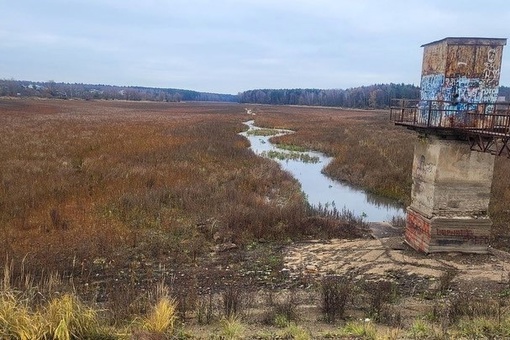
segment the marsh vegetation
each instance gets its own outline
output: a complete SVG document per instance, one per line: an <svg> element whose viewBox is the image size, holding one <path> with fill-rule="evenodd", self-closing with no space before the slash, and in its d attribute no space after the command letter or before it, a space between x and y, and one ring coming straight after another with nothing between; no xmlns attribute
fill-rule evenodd
<svg viewBox="0 0 510 340"><path fill-rule="evenodd" d="M3 276L0 292L0 335L9 338L141 338L149 336L191 338L200 331L187 325L202 325L221 338L243 336L303 338L312 334L325 337L360 332L371 335L374 317L397 323L396 319L382 317L398 294L392 290L384 301L371 301L369 282L288 280L282 266L282 246L301 240L339 238L352 239L366 236L366 231L348 211L335 213L308 205L296 181L273 161L259 157L249 150L247 140L237 133L246 130L244 108L236 104L160 103L109 101L77 101L0 99L0 258ZM283 128L295 130L293 134L273 137L275 142L321 151L334 158L325 171L332 177L362 186L370 191L405 202L409 200L411 159L414 135L391 124L383 111L346 111L338 109L256 106L256 124L270 129ZM494 234L501 246L508 235L505 228L510 217L505 204L510 198L509 179L504 170L508 160L497 160L491 212L495 222ZM303 328L296 305L311 299L319 309L322 295L324 319L333 322L328 334ZM490 318L498 318L497 335L506 330L506 309L490 309ZM424 328L438 324L413 325L416 338ZM357 323L361 315L371 318L371 323ZM263 319L273 327L264 335Z"/></svg>

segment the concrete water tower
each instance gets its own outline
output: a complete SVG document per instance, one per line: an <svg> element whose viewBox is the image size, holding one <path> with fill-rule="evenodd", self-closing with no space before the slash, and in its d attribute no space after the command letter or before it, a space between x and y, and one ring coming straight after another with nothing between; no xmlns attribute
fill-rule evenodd
<svg viewBox="0 0 510 340"><path fill-rule="evenodd" d="M450 37L424 45L420 101L400 100L391 107L391 117L397 125L402 125L419 132L420 137L415 146L412 175L411 203L407 210L405 241L415 249L424 253L451 251L487 253L489 245L491 221L488 215L494 164L494 155L510 155L510 104L497 102L502 55L506 39L480 38L454 38Z"/></svg>

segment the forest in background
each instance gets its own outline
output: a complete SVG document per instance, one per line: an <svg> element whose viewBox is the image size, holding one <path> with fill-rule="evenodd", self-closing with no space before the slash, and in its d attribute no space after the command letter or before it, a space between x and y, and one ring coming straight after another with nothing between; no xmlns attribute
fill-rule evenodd
<svg viewBox="0 0 510 340"><path fill-rule="evenodd" d="M166 88L158 88L131 86L120 86L95 84L67 83L50 81L44 82L40 82L0 79L0 96L53 98L64 99L70 99L72 98L90 100L94 99L99 100L119 100L142 101L176 102L187 101L205 101L228 102L237 102L237 95L202 92L182 89Z"/></svg>
<svg viewBox="0 0 510 340"><path fill-rule="evenodd" d="M0 79L0 96L53 98L66 99L75 98L79 99L149 101L171 102L194 101L232 102L277 105L295 105L337 107L365 109L383 109L389 107L391 99L420 99L420 87L410 84L377 84L346 89L257 89L241 92L236 95L202 92L184 89L125 86L59 83L53 81L41 82L24 81L9 79ZM499 96L505 96L505 101L510 101L510 87L500 86Z"/></svg>
<svg viewBox="0 0 510 340"><path fill-rule="evenodd" d="M369 109L367 108L378 109L389 107L391 99L395 98L418 99L420 96L420 88L416 86L407 84L392 84L378 84L347 89L273 89L263 89L246 91L239 94L239 101L242 103L252 103L278 105L298 105L339 107Z"/></svg>
<svg viewBox="0 0 510 340"><path fill-rule="evenodd" d="M336 107L366 109L384 109L390 106L391 99L420 99L420 88L414 85L406 84L391 84L378 84L346 89L330 89L326 90L316 89L265 89L245 91L239 94L239 101L242 103L250 103L280 105L295 105ZM499 95L505 97L505 101L510 101L510 87L501 86Z"/></svg>

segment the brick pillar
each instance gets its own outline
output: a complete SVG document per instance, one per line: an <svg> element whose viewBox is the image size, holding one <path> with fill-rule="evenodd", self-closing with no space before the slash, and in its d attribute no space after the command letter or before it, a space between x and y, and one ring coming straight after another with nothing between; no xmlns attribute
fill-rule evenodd
<svg viewBox="0 0 510 340"><path fill-rule="evenodd" d="M407 218L405 234L405 241L416 250L427 253L448 251L456 251L474 253L487 253L489 244L490 230L492 223L488 215L488 209L492 182L494 162L494 156L487 153L470 151L466 142L453 140L444 140L437 137L420 137L419 141L415 146L412 175L413 181L411 199L411 204L407 209Z"/></svg>

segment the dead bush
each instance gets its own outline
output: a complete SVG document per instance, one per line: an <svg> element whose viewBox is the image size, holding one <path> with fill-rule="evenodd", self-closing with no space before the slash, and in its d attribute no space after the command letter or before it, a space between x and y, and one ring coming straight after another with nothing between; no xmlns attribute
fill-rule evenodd
<svg viewBox="0 0 510 340"><path fill-rule="evenodd" d="M381 321L385 305L396 300L397 295L397 291L394 283L390 281L384 280L379 280L377 281L368 281L364 283L364 289L368 296L368 312L371 317L377 321Z"/></svg>
<svg viewBox="0 0 510 340"><path fill-rule="evenodd" d="M264 318L264 322L268 324L274 325L281 328L286 327L290 323L299 319L297 308L298 304L296 294L293 290L285 291L278 296L271 292L268 295L267 302L269 309Z"/></svg>
<svg viewBox="0 0 510 340"><path fill-rule="evenodd" d="M322 305L322 311L325 316L325 320L331 323L335 322L339 318L343 318L345 313L346 307L352 293L353 287L351 279L345 277L333 276L328 276L322 279L320 289L321 287Z"/></svg>

